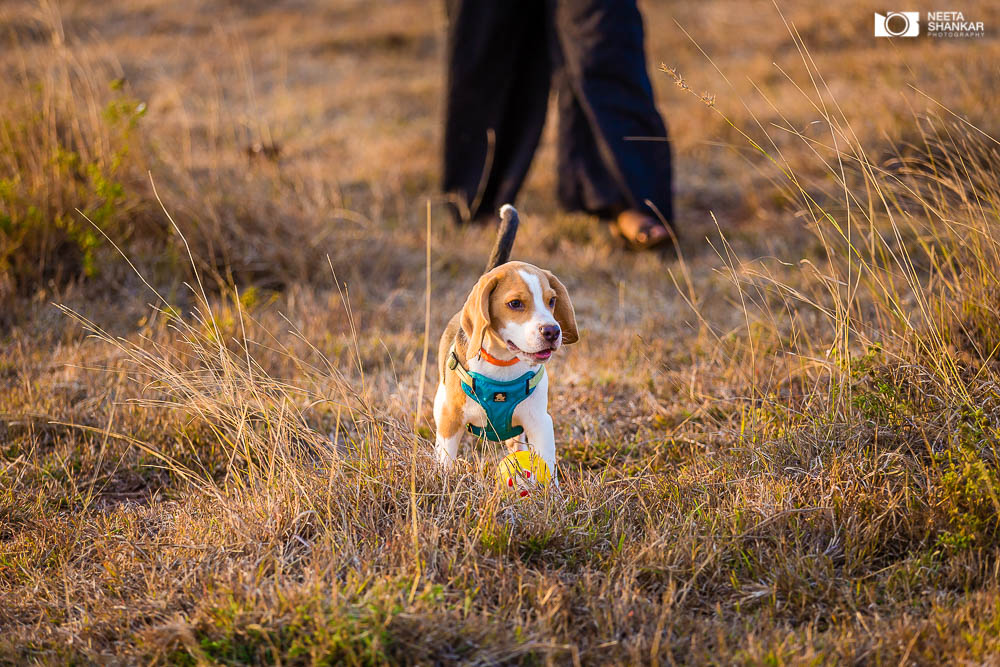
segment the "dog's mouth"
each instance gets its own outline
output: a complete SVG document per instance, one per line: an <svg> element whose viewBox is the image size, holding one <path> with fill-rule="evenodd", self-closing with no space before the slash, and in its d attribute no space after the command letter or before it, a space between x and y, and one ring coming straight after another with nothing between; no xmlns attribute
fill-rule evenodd
<svg viewBox="0 0 1000 667"><path fill-rule="evenodd" d="M556 347L549 347L533 352L528 352L519 348L512 341L508 340L506 342L509 350L514 353L519 357L539 363L547 361L555 351Z"/></svg>

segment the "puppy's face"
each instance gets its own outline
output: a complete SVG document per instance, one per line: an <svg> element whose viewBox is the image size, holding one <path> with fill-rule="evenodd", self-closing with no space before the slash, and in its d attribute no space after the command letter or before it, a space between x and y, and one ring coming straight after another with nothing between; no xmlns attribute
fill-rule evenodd
<svg viewBox="0 0 1000 667"><path fill-rule="evenodd" d="M509 262L482 276L466 302L462 316L462 327L470 341L469 356L475 356L487 335L491 336L504 345L518 358L531 364L545 363L563 343L573 343L579 340L574 310L566 288L552 273L522 262Z"/></svg>

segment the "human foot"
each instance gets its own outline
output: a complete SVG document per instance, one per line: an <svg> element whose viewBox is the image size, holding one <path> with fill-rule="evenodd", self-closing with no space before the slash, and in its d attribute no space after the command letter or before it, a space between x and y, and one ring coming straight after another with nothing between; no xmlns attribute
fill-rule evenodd
<svg viewBox="0 0 1000 667"><path fill-rule="evenodd" d="M629 248L633 250L644 250L656 247L671 239L673 233L658 220L647 214L633 209L629 209L619 214L610 226L612 234L625 241Z"/></svg>

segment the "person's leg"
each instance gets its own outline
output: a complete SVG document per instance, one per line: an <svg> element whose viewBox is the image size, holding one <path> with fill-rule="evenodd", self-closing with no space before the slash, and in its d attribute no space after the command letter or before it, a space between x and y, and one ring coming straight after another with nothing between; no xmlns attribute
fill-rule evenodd
<svg viewBox="0 0 1000 667"><path fill-rule="evenodd" d="M443 190L455 199L457 212L463 220L492 218L501 204L513 202L524 180L542 132L548 98L550 70L547 41L547 20L544 3L533 0L505 0L501 2L477 2L473 0L448 0L449 24L447 46L448 70L446 93Z"/></svg>
<svg viewBox="0 0 1000 667"><path fill-rule="evenodd" d="M561 58L557 77L560 99L560 178L560 196L566 206L604 214L616 214L628 209L656 215L645 203L648 199L668 221L673 222L671 158L665 125L656 109L645 61L642 18L634 0L555 0L555 26Z"/></svg>
<svg viewBox="0 0 1000 667"><path fill-rule="evenodd" d="M553 70L553 86L557 96L558 125L557 138L557 191L560 204L568 211L585 211L611 218L620 211L629 207L629 202L618 180L610 173L598 148L598 140L591 130L590 123L574 93L566 69L559 64Z"/></svg>

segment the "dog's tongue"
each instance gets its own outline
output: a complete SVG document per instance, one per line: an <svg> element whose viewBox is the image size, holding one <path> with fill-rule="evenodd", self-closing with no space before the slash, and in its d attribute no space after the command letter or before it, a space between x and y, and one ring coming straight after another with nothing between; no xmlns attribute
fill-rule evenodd
<svg viewBox="0 0 1000 667"><path fill-rule="evenodd" d="M548 359L552 355L552 350L546 350L537 352L532 355L535 359L543 361Z"/></svg>

